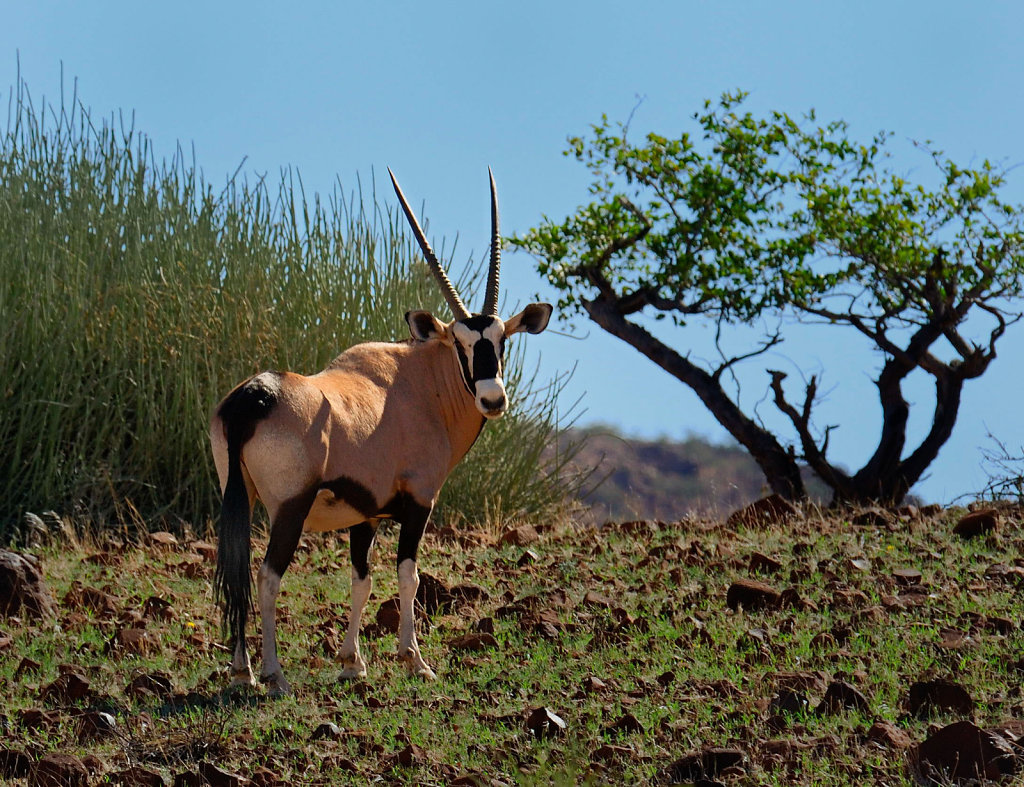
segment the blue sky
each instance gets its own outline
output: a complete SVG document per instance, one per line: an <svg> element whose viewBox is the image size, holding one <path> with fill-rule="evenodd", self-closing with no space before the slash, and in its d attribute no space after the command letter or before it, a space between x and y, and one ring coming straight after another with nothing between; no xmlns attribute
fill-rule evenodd
<svg viewBox="0 0 1024 787"><path fill-rule="evenodd" d="M220 183L244 161L247 174L276 173L287 164L298 168L308 191L329 191L339 179L346 191L375 173L383 195L385 166L394 168L414 205L425 205L434 237L459 238L456 260L483 253L488 229L486 166L493 167L499 186L505 234L530 228L544 215L560 219L586 199L587 172L561 155L567 135L583 133L604 114L624 121L642 96L631 129L675 135L686 128L704 100L736 88L750 91L749 108L799 114L814 106L821 120L844 118L861 139L883 128L895 133L898 168L912 175L926 166L906 140L930 140L958 161L1024 163L1024 48L1020 44L1024 7L1017 3L889 2L690 2L348 3L180 2L172 4L32 1L8 7L0 33L0 99L6 104L19 62L35 101L58 98L62 62L66 88L77 78L79 95L95 116L134 111L136 128L152 138L158 156L171 156L178 142L191 147L209 182ZM605 421L637 435L726 437L691 392L625 345L579 322L581 340L549 333L529 339L547 374L577 365L565 404L584 394L584 421ZM869 377L879 360L853 337L803 330L770 358L750 363L742 374L742 401L772 424L780 423L765 396L768 367L822 374L828 398L820 407L821 424L839 423L831 439L836 460L857 468L870 453L878 434L877 400ZM980 448L992 448L989 431L1016 451L1024 441L1020 402L1024 371L1024 325L1011 328L988 375L968 385L956 431L918 491L926 498L945 502L985 485ZM510 303L524 302L542 287L528 256L506 253L503 279ZM927 425L931 403L927 380L910 389L916 435ZM672 339L675 346L700 354L708 348L708 330L693 326ZM1008 196L1024 203L1023 167L1012 175Z"/></svg>

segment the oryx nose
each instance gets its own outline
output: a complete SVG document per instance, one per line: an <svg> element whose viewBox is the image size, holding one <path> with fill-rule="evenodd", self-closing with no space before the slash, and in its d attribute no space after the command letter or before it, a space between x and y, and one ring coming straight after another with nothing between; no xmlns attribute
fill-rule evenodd
<svg viewBox="0 0 1024 787"><path fill-rule="evenodd" d="M503 411L507 405L507 401L506 397L502 396L500 397L492 398L482 397L480 401L483 407L490 412Z"/></svg>

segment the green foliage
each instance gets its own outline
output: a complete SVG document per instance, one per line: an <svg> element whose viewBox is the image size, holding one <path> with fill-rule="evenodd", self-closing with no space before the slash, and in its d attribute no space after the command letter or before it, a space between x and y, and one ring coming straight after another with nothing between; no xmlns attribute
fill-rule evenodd
<svg viewBox="0 0 1024 787"><path fill-rule="evenodd" d="M935 151L927 151L939 177L935 190L913 183L886 169L888 133L880 133L865 145L851 140L842 121L816 126L813 111L800 121L778 111L761 118L741 110L745 94L737 91L694 115L700 133L670 138L651 132L637 145L629 140L627 126L604 119L593 127L591 138L572 137L565 153L586 165L592 173L591 202L560 223L548 220L512 242L539 257L539 270L562 293L561 308L572 311L596 295L616 293L626 313L648 306L679 321L696 314L741 323L769 311L790 310L807 317L831 299L859 298L856 316L871 315L912 324L935 308L931 293L980 287L978 298L1020 295L1023 241L1020 207L1005 203L999 195L1006 173L986 160L978 169L962 168Z"/></svg>
<svg viewBox="0 0 1024 787"><path fill-rule="evenodd" d="M406 338L405 310L426 307L443 316L448 311L436 286L405 234L404 217L383 211L374 192L306 196L299 175L285 170L276 185L233 178L219 191L206 182L180 149L170 161L158 161L146 136L113 121L96 123L79 103L36 111L20 85L0 150L0 446L0 537L24 510L55 509L97 522L163 518L199 521L217 512L219 495L206 433L210 409L232 386L261 369L276 368L311 373L324 367L336 354L357 341ZM506 486L520 485L528 491L503 491L517 505L534 511L556 503L563 491L535 460L552 436L555 386L543 395L521 376L521 358L516 355L507 373L522 399L539 403L540 414L519 413L501 427L502 440L484 439L469 459L481 468L516 467L516 476L502 479ZM464 517L483 518L490 491L471 474L453 480L443 501L458 496ZM459 285L471 288L477 268L471 264Z"/></svg>
<svg viewBox="0 0 1024 787"><path fill-rule="evenodd" d="M935 183L914 183L890 169L887 132L865 144L852 140L843 121L817 125L813 112L798 121L779 111L760 118L742 110L744 93L733 93L694 116L699 133L670 138L650 132L639 145L629 141L627 126L602 119L589 138L571 138L566 153L591 169L591 202L560 223L548 220L512 242L537 256L539 271L559 290L562 313L583 313L693 389L716 418L756 459L773 491L793 499L807 496L795 461L802 458L834 492L833 502L898 502L920 478L953 431L965 381L982 376L996 356L995 346L1009 324L1023 316L1018 300L1024 286L1024 209L1002 200L1006 171L985 160L978 168L965 168L924 147ZM864 466L853 475L827 457L830 427L816 428L811 417L819 392L817 375L806 375L802 400L791 404L782 372L772 371L768 395L791 426L796 439L785 445L757 419L750 418L721 383L735 364L763 354L783 340L782 329L796 321L841 325L860 333L884 360L876 378L882 423L878 446ZM679 326L694 318L712 323L720 362L704 364L667 345L667 331L654 336L634 315L671 319ZM930 430L916 447L906 445L909 408L900 389L907 377L918 369L934 378L935 401ZM769 326L746 353L723 347L724 327L741 324Z"/></svg>

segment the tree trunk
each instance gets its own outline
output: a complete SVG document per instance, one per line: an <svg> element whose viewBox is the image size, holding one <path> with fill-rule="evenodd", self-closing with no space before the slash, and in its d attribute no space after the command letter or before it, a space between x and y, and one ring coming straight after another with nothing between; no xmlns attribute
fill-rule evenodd
<svg viewBox="0 0 1024 787"><path fill-rule="evenodd" d="M589 316L606 331L629 344L677 379L692 389L718 421L751 455L761 468L772 491L789 500L800 500L806 498L806 492L795 456L778 442L774 436L747 417L725 393L717 379L663 343L643 328L629 321L612 306L599 298L583 302Z"/></svg>

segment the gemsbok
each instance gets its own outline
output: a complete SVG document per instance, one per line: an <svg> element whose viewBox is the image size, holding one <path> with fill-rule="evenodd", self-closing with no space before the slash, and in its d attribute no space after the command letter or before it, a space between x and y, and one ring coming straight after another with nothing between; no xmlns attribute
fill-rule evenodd
<svg viewBox="0 0 1024 787"><path fill-rule="evenodd" d="M397 569L400 595L399 657L411 673L432 680L435 676L419 651L414 626L414 601L419 582L416 561L420 539L444 481L474 443L487 420L502 417L509 404L502 378L505 339L518 332L539 333L546 329L553 307L535 302L504 322L497 314L501 240L495 184L490 174L491 214L490 260L483 309L478 315L467 310L429 244L390 169L397 197L455 319L445 324L426 310L406 313L411 340L357 344L339 355L322 371L310 376L274 371L260 373L237 386L216 407L210 423L211 443L223 496L214 589L223 606L223 626L232 646L231 685L255 684L244 635L251 601L250 515L256 499L264 504L270 519L269 544L256 578L262 630L261 680L273 695L291 692L276 653L275 600L302 533L349 529L352 578L352 609L341 653L342 679L366 676L366 664L358 648L361 616L372 588L368 557L381 519L398 521Z"/></svg>

